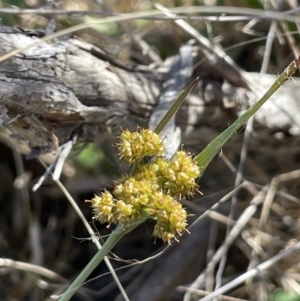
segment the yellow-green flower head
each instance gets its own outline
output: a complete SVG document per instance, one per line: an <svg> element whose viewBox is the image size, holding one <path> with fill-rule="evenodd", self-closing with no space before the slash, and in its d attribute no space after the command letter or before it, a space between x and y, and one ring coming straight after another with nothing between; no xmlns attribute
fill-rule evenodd
<svg viewBox="0 0 300 301"><path fill-rule="evenodd" d="M122 200L127 203L137 207L140 207L140 205L146 204L149 202L149 198L151 197L153 189L152 183L149 181L145 179L137 180L133 177L129 177L123 183L116 185L113 193L118 200Z"/></svg>
<svg viewBox="0 0 300 301"><path fill-rule="evenodd" d="M136 170L133 176L136 180L140 180L144 179L149 181L153 183L153 184L157 182L157 178L158 174L160 171L160 169L156 162L151 162L147 163L138 165Z"/></svg>
<svg viewBox="0 0 300 301"><path fill-rule="evenodd" d="M91 201L94 213L94 218L98 220L102 223L106 222L110 223L114 221L114 212L115 206L113 197L111 193L107 191L104 191L101 196L95 196Z"/></svg>
<svg viewBox="0 0 300 301"><path fill-rule="evenodd" d="M183 151L178 151L175 155L170 162L165 162L162 158L157 165L161 166L161 174L162 176L159 182L163 185L165 190L169 192L172 195L179 195L179 196L191 193L197 189L196 178L200 176L200 170L197 164L190 155Z"/></svg>
<svg viewBox="0 0 300 301"><path fill-rule="evenodd" d="M161 238L164 242L168 242L168 244L171 244L171 241L175 238L176 240L176 236L172 233L168 231L166 231L164 226L159 223L157 223L154 228L153 236L154 235L156 237Z"/></svg>
<svg viewBox="0 0 300 301"><path fill-rule="evenodd" d="M186 218L187 220L187 215L186 211L182 206L182 205L169 195L161 194L160 197L155 198L154 207L157 211L156 215L157 223L154 229L154 236L158 237L165 241L169 243L174 237L176 240L176 236L181 234L186 228L187 223Z"/></svg>
<svg viewBox="0 0 300 301"><path fill-rule="evenodd" d="M116 218L116 222L120 222L124 224L128 224L132 222L140 217L140 213L139 210L135 209L133 205L131 204L129 204L121 200L118 200L116 203L116 215L115 213Z"/></svg>
<svg viewBox="0 0 300 301"><path fill-rule="evenodd" d="M121 142L119 145L120 154L129 164L136 163L130 175L123 176L116 184L112 192L104 191L101 196L95 196L91 201L94 213L94 218L103 223L104 222L127 225L146 217L154 218L157 222L154 229L154 235L169 243L172 239L176 239L186 229L187 223L187 212L175 198L191 193L197 189L196 178L200 176L200 169L190 154L183 151L178 151L172 159L168 160L162 156L164 152L163 144L159 136L150 130L143 129L138 132L131 133L127 130L123 131L120 137ZM144 163L141 159L146 156L153 156L148 163Z"/></svg>
<svg viewBox="0 0 300 301"><path fill-rule="evenodd" d="M127 162L131 164L142 159L143 157L148 156L153 156L160 155L164 153L164 147L161 138L157 134L152 131L148 129L143 129L139 132L131 132L127 130L122 131L120 138L121 142L119 145L120 154Z"/></svg>

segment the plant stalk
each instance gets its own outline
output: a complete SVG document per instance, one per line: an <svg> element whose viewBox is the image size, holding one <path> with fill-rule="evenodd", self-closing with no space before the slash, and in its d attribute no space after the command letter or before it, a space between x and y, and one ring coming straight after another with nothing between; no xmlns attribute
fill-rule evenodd
<svg viewBox="0 0 300 301"><path fill-rule="evenodd" d="M119 224L116 228L111 234L102 247L95 255L80 274L76 278L66 291L67 292L63 293L59 299L61 301L68 301L87 278L100 263L104 258L118 242L124 235L130 232L135 228L142 222L146 219L144 218L129 225L125 226L123 224Z"/></svg>
<svg viewBox="0 0 300 301"><path fill-rule="evenodd" d="M290 79L292 75L296 72L300 65L300 56L291 62L288 66L280 75L277 79L264 95L262 96L260 100L255 103L243 114L228 128L219 135L202 150L195 158L198 164L201 169L201 175L204 171L213 158L222 147L248 120L251 116L255 114L260 107L273 95L286 80Z"/></svg>

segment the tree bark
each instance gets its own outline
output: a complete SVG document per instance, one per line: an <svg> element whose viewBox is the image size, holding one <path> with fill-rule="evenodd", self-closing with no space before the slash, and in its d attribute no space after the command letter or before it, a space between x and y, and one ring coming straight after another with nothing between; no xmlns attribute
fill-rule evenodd
<svg viewBox="0 0 300 301"><path fill-rule="evenodd" d="M136 129L137 126L148 127L149 118L158 102L159 95L166 78L168 68L151 69L147 67L136 65L125 65L110 58L99 48L73 38L65 40L56 40L51 43L43 43L8 59L0 64L0 122L12 132L14 137L26 141L30 147L32 157L48 152L55 151L75 133L81 141L102 141L106 139L113 141L121 128ZM195 68L190 81L198 75L202 76L200 82L176 115L176 123L182 129L182 142L189 148L199 150L237 118L242 111L248 108L251 102L255 101L257 92L234 86L225 78L209 71L206 64L206 70ZM294 112L300 105L296 95L297 86L292 82L288 82L275 97L266 104L256 117L259 128L267 129L268 134L275 131L286 131L299 136L300 122ZM15 28L0 26L0 56L17 48L33 43L38 37ZM248 73L249 79L263 91L275 80L276 76ZM222 75L222 70L217 71Z"/></svg>

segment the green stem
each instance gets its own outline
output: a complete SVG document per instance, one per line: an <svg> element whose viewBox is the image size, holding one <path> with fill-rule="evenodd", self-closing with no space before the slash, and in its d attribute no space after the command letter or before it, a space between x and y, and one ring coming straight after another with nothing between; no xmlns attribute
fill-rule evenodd
<svg viewBox="0 0 300 301"><path fill-rule="evenodd" d="M183 91L176 101L175 101L167 112L159 123L154 130L155 133L159 134L181 106L187 95L188 95L198 82L199 81L199 77L195 78L190 85Z"/></svg>
<svg viewBox="0 0 300 301"><path fill-rule="evenodd" d="M288 66L281 74L260 100L255 103L242 115L228 128L219 135L211 142L197 155L195 159L198 165L201 169L202 174L210 162L217 153L222 146L236 133L249 119L274 93L284 82L292 76L295 71L299 68L300 62L300 56L292 61Z"/></svg>
<svg viewBox="0 0 300 301"><path fill-rule="evenodd" d="M61 301L68 301L87 278L100 263L104 258L111 250L123 236L131 231L135 228L142 222L146 219L141 219L127 226L119 224L109 237L102 247L95 255L84 269L77 277L69 287L64 294L63 293L59 299Z"/></svg>

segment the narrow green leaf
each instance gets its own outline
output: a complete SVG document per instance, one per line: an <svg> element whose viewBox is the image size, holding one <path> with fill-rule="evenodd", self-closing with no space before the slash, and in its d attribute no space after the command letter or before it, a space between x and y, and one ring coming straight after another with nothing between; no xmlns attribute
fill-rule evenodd
<svg viewBox="0 0 300 301"><path fill-rule="evenodd" d="M249 119L274 93L284 82L292 76L299 67L300 63L300 56L292 61L276 80L266 93L262 97L259 101L254 104L242 115L228 128L219 135L211 142L197 155L195 159L201 169L202 174L210 162L220 149Z"/></svg>
<svg viewBox="0 0 300 301"><path fill-rule="evenodd" d="M193 80L191 84L187 87L173 104L156 127L154 131L155 132L158 134L160 133L169 121L175 114L182 104L184 100L198 82L199 81L199 77L198 77L194 80Z"/></svg>

